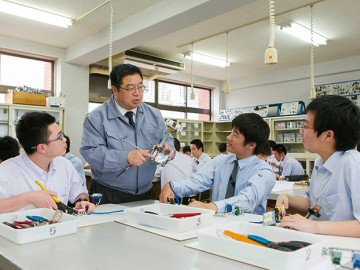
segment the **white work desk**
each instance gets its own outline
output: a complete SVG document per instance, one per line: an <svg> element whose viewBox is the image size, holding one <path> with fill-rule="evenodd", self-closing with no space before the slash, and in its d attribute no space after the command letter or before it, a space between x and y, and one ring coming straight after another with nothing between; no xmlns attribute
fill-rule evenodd
<svg viewBox="0 0 360 270"><path fill-rule="evenodd" d="M13 270L11 269L48 270L70 270L131 269L154 269L158 270L195 269L199 270L224 269L230 270L235 269L259 269L253 266L186 247L183 245L196 241L195 239L180 242L172 239L161 236L115 222L111 222L79 228L77 233L65 236L23 245L18 245L0 236L0 269ZM332 237L332 244L353 249L360 247L360 239L353 239Z"/></svg>
<svg viewBox="0 0 360 270"><path fill-rule="evenodd" d="M289 190L275 191L274 192L272 191L269 196L269 200L276 200L279 195L284 194L288 194L290 195L302 197L305 193L305 192L309 190L309 188L310 187L306 186L307 187L301 186L294 184L293 188Z"/></svg>

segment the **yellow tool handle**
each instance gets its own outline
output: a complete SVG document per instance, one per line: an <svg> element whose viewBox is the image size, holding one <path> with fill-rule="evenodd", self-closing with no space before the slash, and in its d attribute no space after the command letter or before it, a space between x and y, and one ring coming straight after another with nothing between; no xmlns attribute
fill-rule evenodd
<svg viewBox="0 0 360 270"><path fill-rule="evenodd" d="M224 230L223 234L228 236L235 240L243 242L260 246L265 246L253 240L249 239L246 235L238 234L228 230Z"/></svg>
<svg viewBox="0 0 360 270"><path fill-rule="evenodd" d="M45 186L38 180L35 181L35 182L42 190L46 190ZM57 203L61 201L55 196L51 196L53 200Z"/></svg>

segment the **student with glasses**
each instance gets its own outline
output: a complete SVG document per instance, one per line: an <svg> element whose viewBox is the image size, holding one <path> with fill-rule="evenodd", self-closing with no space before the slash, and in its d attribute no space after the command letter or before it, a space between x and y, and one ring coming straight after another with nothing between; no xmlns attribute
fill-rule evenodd
<svg viewBox="0 0 360 270"><path fill-rule="evenodd" d="M10 212L34 208L50 208L57 209L57 206L51 196L55 196L65 204L75 204L75 209L86 209L88 213L94 210L95 206L89 202L88 192L84 181L79 175L73 166L67 159L63 157L66 151L66 141L64 134L56 123L55 118L49 114L41 112L30 112L23 115L16 127L16 135L25 152L25 153L9 160L1 164L0 169L0 213ZM37 180L41 181L47 189L43 190L34 182Z"/></svg>
<svg viewBox="0 0 360 270"><path fill-rule="evenodd" d="M305 150L316 153L320 156L315 162L311 178L310 190L302 197L295 197L291 195L280 195L277 200L276 206L284 205L286 209L290 207L297 211L313 213L320 207L320 211L308 219L298 214L284 217L280 226L293 228L297 230L312 233L326 234L351 237L360 237L360 183L359 179L360 173L360 153L354 149L360 140L360 112L358 107L350 100L343 96L327 95L315 99L306 107L306 118L304 127L300 131Z"/></svg>
<svg viewBox="0 0 360 270"><path fill-rule="evenodd" d="M146 88L143 84L143 76L141 71L138 67L128 64L121 64L112 69L110 76L112 88L112 95L110 99L87 115L84 121L80 152L91 167L92 175L90 193L103 193L101 203L124 203L155 198L152 186L153 177L157 166L152 160L151 150L153 146L159 144L164 136L167 129L162 116L159 110L143 103L143 96ZM173 145L173 138L170 134L165 143L164 150L170 150L170 156L174 154Z"/></svg>

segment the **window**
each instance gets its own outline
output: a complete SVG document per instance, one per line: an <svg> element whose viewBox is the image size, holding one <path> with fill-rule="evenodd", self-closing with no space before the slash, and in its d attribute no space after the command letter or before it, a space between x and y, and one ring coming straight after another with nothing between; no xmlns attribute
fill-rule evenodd
<svg viewBox="0 0 360 270"><path fill-rule="evenodd" d="M189 85L162 81L159 80L151 81L144 80L143 82L146 87L144 94L143 101L161 110L161 112L164 118L190 119L192 120L211 121L211 89L198 87L194 87L193 92ZM89 103L89 112L95 108L95 104L101 104L108 99L111 93L107 88L108 76L100 76L96 81L94 76L90 74L90 102L100 102L98 103ZM94 94L97 87L100 91L104 91L105 88L107 93L98 93ZM102 97L100 99L93 98L97 95Z"/></svg>
<svg viewBox="0 0 360 270"><path fill-rule="evenodd" d="M12 88L20 86L26 86L32 88L48 91L53 95L54 78L53 80L54 61L50 60L46 60L38 58L26 57L18 55L6 54L0 52L0 78L1 92L6 92L8 88Z"/></svg>

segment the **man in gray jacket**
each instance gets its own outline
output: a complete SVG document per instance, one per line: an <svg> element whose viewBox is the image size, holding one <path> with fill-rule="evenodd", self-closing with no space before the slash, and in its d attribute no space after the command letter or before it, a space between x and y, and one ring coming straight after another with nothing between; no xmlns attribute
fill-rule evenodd
<svg viewBox="0 0 360 270"><path fill-rule="evenodd" d="M156 166L155 162L151 160L152 156L150 152L154 145L159 144L164 136L167 128L159 110L142 102L144 92L146 88L143 84L143 78L141 70L137 67L129 64L122 64L113 68L110 76L113 94L109 100L87 115L84 122L80 152L91 167L92 177L90 193L103 193L101 203L122 203L150 199L154 199L154 194L152 188L152 182ZM170 151L170 158L173 154L173 138L170 134L163 148Z"/></svg>

